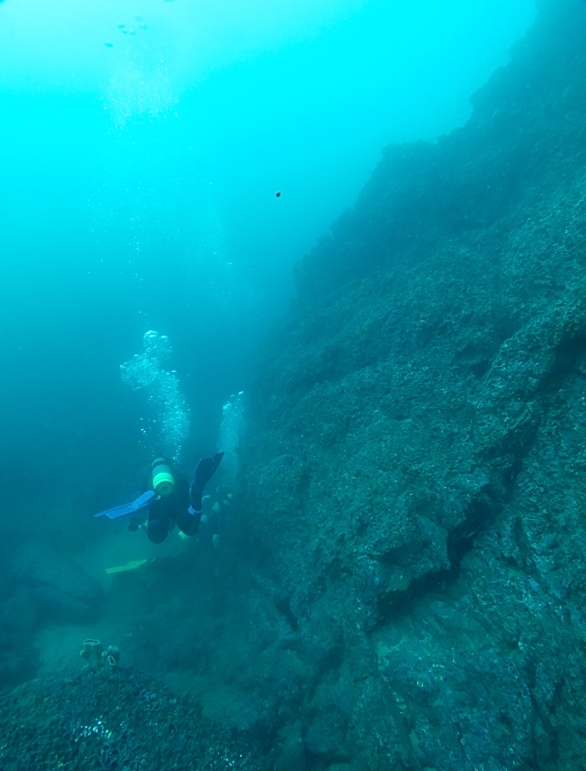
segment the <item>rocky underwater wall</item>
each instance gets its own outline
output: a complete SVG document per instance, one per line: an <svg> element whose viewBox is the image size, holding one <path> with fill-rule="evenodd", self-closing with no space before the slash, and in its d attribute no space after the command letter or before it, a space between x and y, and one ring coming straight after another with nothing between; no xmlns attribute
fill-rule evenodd
<svg viewBox="0 0 586 771"><path fill-rule="evenodd" d="M251 629L231 685L246 694L260 721L272 726L282 747L278 769L443 769L583 769L586 744L586 3L575 0L542 1L534 29L513 49L511 63L497 72L474 98L474 114L465 127L436 142L389 147L360 198L298 267L298 300L263 347L241 460L239 531L232 536L233 561L241 560L245 543L252 573L241 611Z"/></svg>

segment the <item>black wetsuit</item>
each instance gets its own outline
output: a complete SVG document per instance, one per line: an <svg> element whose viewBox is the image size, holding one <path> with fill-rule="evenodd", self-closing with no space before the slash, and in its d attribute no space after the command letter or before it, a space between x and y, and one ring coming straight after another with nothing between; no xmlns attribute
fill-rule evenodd
<svg viewBox="0 0 586 771"><path fill-rule="evenodd" d="M195 511L191 506L190 486L184 474L174 462L166 459L166 463L171 469L175 484L174 492L169 495L157 497L149 506L146 530L149 540L155 543L160 543L165 540L174 522L185 535L192 536L198 533L201 516L201 495L198 501L194 501ZM152 484L146 483L142 492L152 489Z"/></svg>

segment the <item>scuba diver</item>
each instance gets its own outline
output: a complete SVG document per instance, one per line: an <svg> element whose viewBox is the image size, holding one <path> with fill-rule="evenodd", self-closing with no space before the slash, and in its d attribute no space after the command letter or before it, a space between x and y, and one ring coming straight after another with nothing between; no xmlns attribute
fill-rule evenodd
<svg viewBox="0 0 586 771"><path fill-rule="evenodd" d="M98 513L96 517L105 516L111 519L130 516L134 523L130 529L137 529L143 523L150 541L157 543L163 542L175 523L186 536L192 536L197 534L203 510L202 498L205 485L210 481L224 456L224 452L220 452L211 457L200 459L195 469L191 485L187 480L182 471L174 461L163 457L156 458L148 467L140 486L143 492L135 501ZM143 519L146 511L146 521Z"/></svg>

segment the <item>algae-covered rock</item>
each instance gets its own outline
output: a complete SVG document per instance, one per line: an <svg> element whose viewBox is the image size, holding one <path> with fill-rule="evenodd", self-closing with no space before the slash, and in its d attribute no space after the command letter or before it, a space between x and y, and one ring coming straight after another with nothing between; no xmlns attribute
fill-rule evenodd
<svg viewBox="0 0 586 771"><path fill-rule="evenodd" d="M232 768L253 771L270 771L271 759L260 752L257 743L244 734L224 731L202 716L189 703L180 701L158 681L128 670L103 669L99 672L85 672L73 677L32 681L0 696L0 768L4 771L102 771L106 769L121 771L218 771Z"/></svg>

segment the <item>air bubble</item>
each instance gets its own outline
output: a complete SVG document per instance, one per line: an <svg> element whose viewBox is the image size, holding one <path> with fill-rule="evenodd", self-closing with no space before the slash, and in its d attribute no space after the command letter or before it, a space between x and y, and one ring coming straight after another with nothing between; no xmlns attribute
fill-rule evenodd
<svg viewBox="0 0 586 771"><path fill-rule="evenodd" d="M171 357L172 349L167 336L158 334L155 330L148 330L143 337L143 353L134 355L131 360L120 366L122 380L134 390L144 390L151 414L149 422L148 436L153 452L161 452L166 456L179 460L183 443L189 434L190 424L190 413L188 405L179 388L179 381L175 371L169 372L163 368L163 363Z"/></svg>

